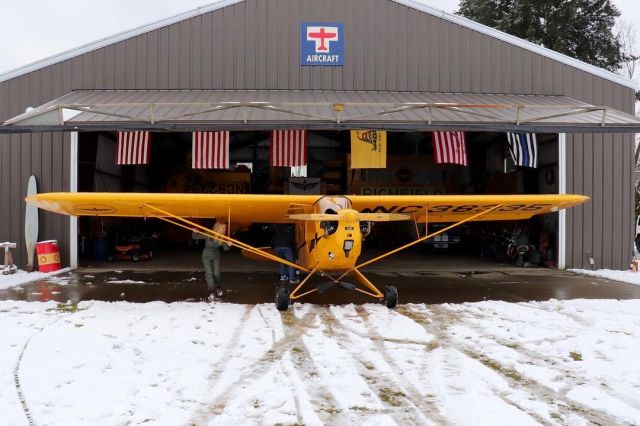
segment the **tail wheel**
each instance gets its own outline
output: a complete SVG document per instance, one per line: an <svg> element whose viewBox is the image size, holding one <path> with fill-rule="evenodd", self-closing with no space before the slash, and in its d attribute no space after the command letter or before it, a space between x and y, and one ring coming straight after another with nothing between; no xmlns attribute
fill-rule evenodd
<svg viewBox="0 0 640 426"><path fill-rule="evenodd" d="M396 287L392 286L388 286L385 288L384 301L385 305L387 308L392 309L396 307L398 300L398 291Z"/></svg>
<svg viewBox="0 0 640 426"><path fill-rule="evenodd" d="M137 253L133 253L135 254L132 254L131 258L134 262L138 262L140 259L140 255Z"/></svg>
<svg viewBox="0 0 640 426"><path fill-rule="evenodd" d="M285 311L288 309L290 302L288 289L284 287L279 287L276 291L276 299L275 297L276 308L280 311Z"/></svg>

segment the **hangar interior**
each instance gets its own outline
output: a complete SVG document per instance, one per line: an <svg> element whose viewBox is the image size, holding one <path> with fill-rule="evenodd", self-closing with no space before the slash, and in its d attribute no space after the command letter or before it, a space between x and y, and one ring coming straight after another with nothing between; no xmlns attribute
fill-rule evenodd
<svg viewBox="0 0 640 426"><path fill-rule="evenodd" d="M516 167L511 159L505 132L465 132L468 166L435 163L431 132L406 131L388 132L387 165L386 169L351 169L349 164L350 134L345 130L327 130L309 131L307 168L269 167L270 131L231 131L229 146L229 170L193 170L191 162L192 134L188 132L152 132L150 164L116 166L117 135L115 131L79 132L78 157L78 192L163 192L280 194L295 193L318 194L407 195L467 194L533 194L558 193L558 134L538 133L538 168ZM414 254L463 255L526 266L556 267L558 221L555 213L536 217L526 222L485 222L469 223L435 238L413 250ZM143 261L150 255L169 255L179 250L198 250L202 245L199 236L160 221L133 219L85 217L79 219L79 255L81 263L111 259L117 246L138 245L136 252ZM372 250L394 248L415 238L417 233L424 234L424 223L402 222L393 225L377 223L364 245ZM268 244L270 234L266 224L259 224L239 234L241 239L260 245ZM429 231L437 230L442 224L429 224Z"/></svg>

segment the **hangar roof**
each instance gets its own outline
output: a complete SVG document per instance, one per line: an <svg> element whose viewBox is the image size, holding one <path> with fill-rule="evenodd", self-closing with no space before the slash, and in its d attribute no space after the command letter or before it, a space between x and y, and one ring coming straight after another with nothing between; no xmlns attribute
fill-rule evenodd
<svg viewBox="0 0 640 426"><path fill-rule="evenodd" d="M640 119L612 108L592 105L563 96L365 91L219 90L81 90L71 92L55 100L6 121L0 131L11 132L136 129L159 130L259 130L298 126L310 129L325 129L384 128L392 130L423 130L446 129L495 131L564 132L640 132Z"/></svg>
<svg viewBox="0 0 640 426"><path fill-rule="evenodd" d="M543 56L599 77L622 85L638 91L639 84L622 76L586 63L549 49L457 15L445 12L427 5L423 0L389 0L484 34ZM217 0L205 6L123 32L81 46L24 66L0 75L1 82L29 73L48 66L121 41L200 15L207 13L244 1L245 0Z"/></svg>

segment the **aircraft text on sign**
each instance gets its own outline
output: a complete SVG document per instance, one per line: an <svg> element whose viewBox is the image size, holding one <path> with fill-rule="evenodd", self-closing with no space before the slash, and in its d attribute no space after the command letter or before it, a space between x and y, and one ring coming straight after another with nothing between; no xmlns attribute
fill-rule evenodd
<svg viewBox="0 0 640 426"><path fill-rule="evenodd" d="M344 65L344 25L340 23L301 23L301 65L321 65L340 66Z"/></svg>

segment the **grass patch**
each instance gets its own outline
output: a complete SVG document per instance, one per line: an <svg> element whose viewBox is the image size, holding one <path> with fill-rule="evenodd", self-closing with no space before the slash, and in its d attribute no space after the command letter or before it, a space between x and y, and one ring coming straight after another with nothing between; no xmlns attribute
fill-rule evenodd
<svg viewBox="0 0 640 426"><path fill-rule="evenodd" d="M385 388L380 389L379 396L381 400L392 406L397 407L401 405L402 403L400 399L406 397L404 393L399 391L395 391L395 392L390 389L385 387Z"/></svg>
<svg viewBox="0 0 640 426"><path fill-rule="evenodd" d="M329 414L333 415L337 414L341 412L341 410L334 407L329 407L325 408L322 408L321 411L323 411Z"/></svg>
<svg viewBox="0 0 640 426"><path fill-rule="evenodd" d="M369 411L368 408L359 406L353 406L349 408L351 411L364 412Z"/></svg>
<svg viewBox="0 0 640 426"><path fill-rule="evenodd" d="M79 309L77 305L78 304L71 303L67 304L63 303L58 303L58 305L54 308L47 309L47 311L53 311L70 313L74 313L85 309Z"/></svg>
<svg viewBox="0 0 640 426"><path fill-rule="evenodd" d="M552 412L551 414L550 412L550 417L558 420L562 420L562 417L556 412Z"/></svg>
<svg viewBox="0 0 640 426"><path fill-rule="evenodd" d="M573 351L568 355L575 361L582 361L582 355L578 352Z"/></svg>

